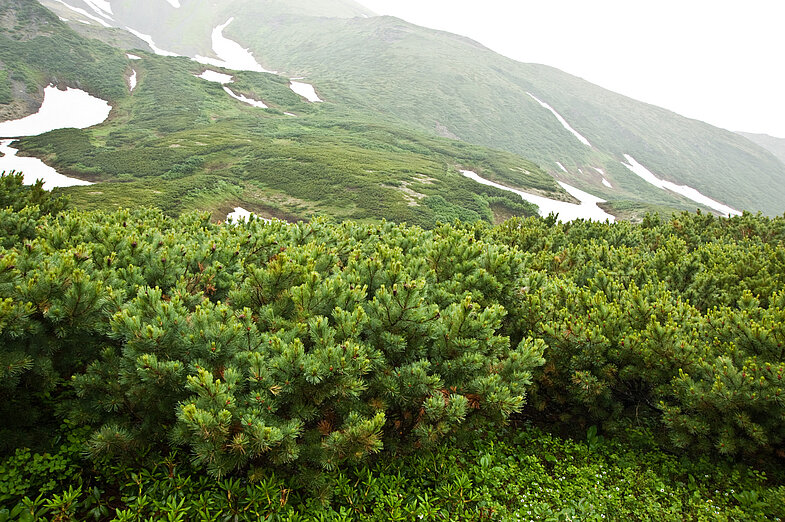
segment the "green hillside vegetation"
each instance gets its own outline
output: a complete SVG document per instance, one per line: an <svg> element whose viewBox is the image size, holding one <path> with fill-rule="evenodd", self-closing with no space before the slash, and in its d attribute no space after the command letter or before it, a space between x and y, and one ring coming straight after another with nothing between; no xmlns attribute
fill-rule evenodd
<svg viewBox="0 0 785 522"><path fill-rule="evenodd" d="M749 215L728 219L684 212L665 222L650 214L641 224L555 223L553 218L512 219L497 227L485 223L441 225L431 230L390 223L268 223L258 220L218 226L204 213L171 218L157 210L74 212L51 206L0 210L0 306L2 451L10 457L0 466L0 502L11 509L80 518L139 520L172 512L181 519L210 520L233 513L241 520L275 515L283 519L412 519L551 517L728 520L783 516L781 460L785 446L783 383L785 329L785 219ZM18 176L3 181L4 191L25 191Z"/></svg>
<svg viewBox="0 0 785 522"><path fill-rule="evenodd" d="M49 32L27 40L1 37L0 56L29 86L30 93L38 94L50 82L82 88L113 103L113 110L107 123L85 130L59 130L16 142L24 153L39 156L65 174L101 183L96 186L66 188L75 206L85 209L109 209L140 204L159 207L172 216L188 210L213 210L217 220L238 205L266 216L294 221L320 215L364 221L378 221L379 217L433 228L437 221L498 221L513 216L533 215L537 209L511 193L478 184L459 175L458 167L472 168L492 178L513 178L514 184L556 199L571 199L553 179L533 164L515 155L407 130L381 117L372 117L339 105L307 103L288 88L288 80L272 74L236 72L233 91L265 101L271 109L252 108L227 96L220 85L194 77L205 68L186 58L165 58L139 52L145 59L129 61L122 53L99 42L81 38L34 1L17 1L41 19ZM138 75L139 86L130 94L124 80L134 68Z"/></svg>
<svg viewBox="0 0 785 522"><path fill-rule="evenodd" d="M409 132L380 120L363 119L336 106L308 104L290 90L287 81L277 76L255 73L238 73L232 90L264 101L274 108L263 110L249 107L229 97L219 85L194 77L205 68L188 60L148 56L132 64L139 74L139 84L132 94L115 100L115 108L107 123L87 130L60 130L20 140L17 145L27 153L42 157L63 173L100 182L97 186L67 188L75 205L86 209L108 209L140 202L161 208L172 215L195 209L225 212L236 206L288 220L306 219L313 215L330 215L341 219L378 220L380 216L430 227L440 220L494 221L495 214L532 215L537 209L511 193L478 184L461 176L456 167L465 166L484 172L524 170L519 179L530 188L555 198L570 199L556 183L533 164L511 154Z"/></svg>
<svg viewBox="0 0 785 522"><path fill-rule="evenodd" d="M739 132L738 134L742 135L753 142L766 149L777 157L785 165L785 139L771 136L764 134L759 134Z"/></svg>
<svg viewBox="0 0 785 522"><path fill-rule="evenodd" d="M510 152L532 160L550 174L608 200L610 209L619 209L619 216L637 219L648 210L667 209L694 210L699 204L651 186L620 164L628 153L662 178L691 186L733 207L778 215L785 211L785 165L761 147L737 135L610 92L558 70L540 65L519 63L503 57L466 38L418 27L391 17L375 17L352 2L313 0L297 2L255 2L239 0L217 4L187 2L178 10L163 2L153 2L141 10L135 2L114 2L115 20L152 35L159 46L187 55L211 55L210 31L233 17L224 34L250 47L263 66L289 76L307 76L326 100L359 121L389 124ZM531 98L529 92L550 104L594 145L587 148L561 126L554 116ZM130 42L118 41L117 31L76 23L74 29L127 48ZM490 178L518 187L529 187L513 170L490 173ZM606 188L594 167L603 169L614 188ZM62 11L63 5L44 1L45 5ZM565 165L568 174L557 168L556 161Z"/></svg>
<svg viewBox="0 0 785 522"><path fill-rule="evenodd" d="M0 104L5 105L9 104L13 101L13 97L11 89L11 84L9 76L8 71L4 70L0 70Z"/></svg>
<svg viewBox="0 0 785 522"><path fill-rule="evenodd" d="M249 44L267 67L306 77L317 84L327 99L376 113L388 114L428 132L454 135L466 141L502 149L528 157L559 177L563 175L554 163L559 160L570 172L564 178L611 200L637 196L645 201L673 203L672 196L644 184L620 164L626 152L662 177L692 186L705 194L736 207L780 215L785 207L785 167L769 153L732 133L629 99L547 66L519 63L501 56L466 38L420 27L390 17L327 19L291 15L270 17L261 8L237 19L227 30L228 36ZM596 147L590 150L560 125L553 115L528 96L527 91L551 105ZM605 168L619 192L605 189L591 167Z"/></svg>
<svg viewBox="0 0 785 522"><path fill-rule="evenodd" d="M28 0L9 0L0 4L0 69L4 70L0 78L0 95L15 85L20 86L22 91L28 95L42 100L43 87L51 83L61 86L80 87L103 99L115 99L122 96L127 89L123 79L127 61L120 51L95 41L87 40L66 28L56 16L36 3Z"/></svg>

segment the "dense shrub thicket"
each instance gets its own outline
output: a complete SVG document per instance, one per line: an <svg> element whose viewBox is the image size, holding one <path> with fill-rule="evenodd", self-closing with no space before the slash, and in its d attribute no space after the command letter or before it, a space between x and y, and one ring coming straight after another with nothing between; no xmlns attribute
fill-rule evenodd
<svg viewBox="0 0 785 522"><path fill-rule="evenodd" d="M61 214L59 218L40 217L33 231L17 222L36 218L10 209L3 211L2 291L5 389L12 407L27 394L52 391L58 379L73 379L72 419L99 427L91 445L96 452L123 452L143 440L187 444L217 474L260 460L280 463L298 460L327 467L358 459L403 439L429 445L472 417L502 420L521 410L532 373L536 370L530 413L613 426L630 421L653 423L677 445L734 454L781 451L784 434L782 393L785 255L782 220L747 215L729 220L684 213L665 223L607 225L582 222L560 225L540 219L512 220L501 226L442 226L431 231L386 223L377 225L329 224L321 220L295 225L254 221L230 227L211 224L207 215L190 214L174 221L155 211L122 211L111 214Z"/></svg>
<svg viewBox="0 0 785 522"><path fill-rule="evenodd" d="M521 416L541 424L568 426L581 433L594 424L611 433L642 426L676 451L782 459L785 429L782 383L785 334L785 219L748 215L727 219L684 213L664 222L651 215L641 224L555 223L555 219L513 219L500 226L454 224L428 230L389 223L364 225L317 220L293 225L255 220L231 226L212 224L208 215L188 214L174 220L154 210L89 213L66 212L40 195L30 201L44 206L0 210L0 416L7 420L0 435L6 453L28 443L36 432L45 441L60 418L87 429L93 460L183 448L195 466L220 477L252 469L275 469L312 474L361 463L382 450L403 454L429 451L448 436L477 437Z"/></svg>
<svg viewBox="0 0 785 522"><path fill-rule="evenodd" d="M197 459L219 475L255 462L316 464L331 467L401 443L429 446L464 423L472 427L482 419L502 420L521 409L532 370L542 363L543 342L521 338L513 347L501 330L506 308L515 297L521 255L508 248L475 240L472 232L445 227L432 233L388 224L370 226L252 222L234 227L212 225L205 214L170 220L153 210L110 214L68 214L39 227L37 236L1 253L4 330L7 406L17 408L12 398L51 392L58 379L70 379L76 395L68 418L99 427L90 444L94 452L122 454L148 443L169 441L191 447Z"/></svg>
<svg viewBox="0 0 785 522"><path fill-rule="evenodd" d="M608 428L633 421L652 423L678 447L725 454L782 452L785 439L783 383L785 331L785 220L748 215L730 219L684 213L663 224L651 216L640 226L623 223L611 226L585 222L547 227L541 220L512 220L490 232L492 238L523 248L530 272L524 283L517 310L510 311L519 332L546 341L546 364L537 380L535 406L565 419L604 423Z"/></svg>

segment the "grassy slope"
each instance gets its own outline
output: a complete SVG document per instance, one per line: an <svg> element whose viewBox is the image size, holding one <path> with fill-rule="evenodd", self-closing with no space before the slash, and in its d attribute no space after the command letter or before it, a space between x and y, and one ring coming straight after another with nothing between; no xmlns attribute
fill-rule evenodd
<svg viewBox="0 0 785 522"><path fill-rule="evenodd" d="M43 98L43 87L50 83L66 86L81 87L101 97L110 98L121 96L125 88L123 73L125 66L125 57L117 50L85 41L72 32L63 30L63 25L55 15L43 9L36 3L29 0L6 0L0 4L0 120L12 119L24 116L36 110Z"/></svg>
<svg viewBox="0 0 785 522"><path fill-rule="evenodd" d="M308 75L328 99L375 116L381 114L396 118L402 125L516 153L535 161L547 171L616 204L636 200L636 204L694 209L698 204L649 186L621 165L623 154L630 154L661 177L695 187L707 195L741 209L760 210L775 215L785 210L785 166L762 148L734 134L610 92L555 69L544 66L519 63L503 57L464 37L418 27L391 17L362 18L371 13L350 0L265 0L236 0L218 3L188 1L178 10L163 2L147 2L142 10L137 2L114 0L115 20L153 35L159 46L188 55L210 55L210 29L234 16L235 20L224 33L250 47L265 68L284 71L291 76ZM584 146L563 128L550 113L525 94L531 92L557 109L567 120L596 146L593 150ZM604 169L614 188L605 188L593 166ZM523 183L512 174L500 180L519 185ZM562 173L555 162L564 164L570 173ZM86 7L81 0L73 0L75 5ZM75 28L95 33L96 28Z"/></svg>
<svg viewBox="0 0 785 522"><path fill-rule="evenodd" d="M330 104L308 104L289 90L286 78L260 73L237 73L233 90L266 101L273 108L261 111L231 99L220 86L194 77L204 67L186 58L165 58L144 54L144 60L130 62L123 54L96 41L86 41L38 7L50 33L21 41L0 37L0 57L15 61L14 71L24 71L32 90L38 91L55 76L59 82L79 86L112 102L114 109L106 123L86 130L60 130L20 141L21 149L46 159L64 173L101 182L99 186L65 188L81 208L110 208L150 204L174 214L191 209L215 210L217 219L237 205L270 216L293 220L326 213L339 219L372 220L383 218L431 226L438 220L495 220L534 212L534 206L523 204L517 196L469 181L456 172L459 166L475 169L491 177L517 169L526 185L554 198L570 199L555 182L532 163L511 154L409 131L389 122ZM134 67L140 83L130 94L123 80ZM19 4L35 11L36 2L19 0Z"/></svg>
<svg viewBox="0 0 785 522"><path fill-rule="evenodd" d="M664 109L615 94L553 68L534 65L524 65L533 71L524 75L526 79L536 78L537 89L548 93L553 105L559 109L567 120L589 136L594 145L619 157L627 153L661 177L694 187L709 196L744 210L761 210L767 213L780 214L785 210L785 166L770 153L733 133L701 122L683 117Z"/></svg>
<svg viewBox="0 0 785 522"><path fill-rule="evenodd" d="M753 142L766 149L776 156L785 165L785 139L771 136L764 134L759 134L739 132L737 133L741 135Z"/></svg>
<svg viewBox="0 0 785 522"><path fill-rule="evenodd" d="M422 28L391 17L340 19L329 20L295 16L266 17L260 10L240 18L226 30L229 36L248 43L265 64L292 74L308 75L328 98L360 108L390 114L430 132L446 131L468 141L505 149L529 157L557 175L556 160L566 165L574 182L604 197L617 198L638 194L641 199L655 203L674 202L669 196L647 187L619 164L623 153L628 153L662 177L694 186L706 194L741 208L781 213L785 207L785 168L770 153L731 133L613 93L555 69L509 60L466 38ZM551 114L529 97L527 90L551 105L596 146L590 150L563 129ZM598 174L586 172L589 167L605 168L621 193L602 189ZM261 23L253 17L261 16L269 23Z"/></svg>

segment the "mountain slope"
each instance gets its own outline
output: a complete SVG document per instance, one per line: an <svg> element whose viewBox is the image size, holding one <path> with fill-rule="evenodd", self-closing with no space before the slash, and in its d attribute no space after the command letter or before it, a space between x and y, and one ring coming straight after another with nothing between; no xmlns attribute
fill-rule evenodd
<svg viewBox="0 0 785 522"><path fill-rule="evenodd" d="M779 214L785 210L785 167L769 152L732 133L611 92L547 66L519 63L501 56L464 37L419 27L391 17L369 17L371 13L354 3L336 0L198 2L183 0L178 10L161 0L113 0L111 25L127 25L152 36L158 46L187 56L210 53L212 28L233 18L223 33L251 49L262 66L294 76L306 76L328 100L371 114L384 114L423 131L502 149L531 158L552 174L613 202L629 199L695 208L696 203L650 185L622 165L628 154L663 180L691 186L707 196L737 208ZM546 106L553 108L576 132L570 132ZM89 8L82 0L72 0L73 5ZM516 183L514 176L502 181ZM584 136L588 146L575 136Z"/></svg>
<svg viewBox="0 0 785 522"><path fill-rule="evenodd" d="M253 29L248 19L238 19L233 29L238 40L245 41L273 67L328 82L323 89L328 97L375 111L387 112L433 132L442 126L461 139L513 151L537 161L552 174L583 182L583 188L597 187L601 195L613 198L613 191L602 191L598 176L585 173L593 166L611 172L619 188L635 195L642 188L619 163L628 153L663 178L692 186L707 195L743 209L757 209L780 214L785 208L785 168L768 153L734 134L616 94L552 68L533 64L523 64L504 58L465 38L421 28L393 18L318 21L297 17L274 24L262 24ZM589 148L567 130L528 93L554 107L563 118L593 145ZM556 162L564 164L570 175L563 173Z"/></svg>
<svg viewBox="0 0 785 522"><path fill-rule="evenodd" d="M775 137L765 134L761 134L738 132L741 135L753 142L769 151L785 164L785 139Z"/></svg>
<svg viewBox="0 0 785 522"><path fill-rule="evenodd" d="M212 29L230 18L239 16L254 19L293 15L315 18L345 18L374 16L373 12L351 0L249 0L213 1L184 0L176 2L179 7L165 0L138 1L134 0L115 0L100 2L80 0L41 0L42 4L70 21L79 20L71 24L72 28L86 35L98 37L102 31L106 35L113 32L106 27L129 28L146 35L152 35L157 46L188 56L212 56L211 37Z"/></svg>
<svg viewBox="0 0 785 522"><path fill-rule="evenodd" d="M21 117L36 111L43 98L43 87L50 83L63 87L68 86L88 89L98 96L109 98L121 96L126 89L123 77L127 62L123 54L114 48L81 38L73 32L64 30L62 23L57 17L34 2L21 0L3 0L0 4L0 121Z"/></svg>
<svg viewBox="0 0 785 522"><path fill-rule="evenodd" d="M62 129L19 140L14 146L45 160L65 174L99 183L93 186L64 188L78 207L86 209L146 205L157 206L172 214L195 209L213 211L217 220L239 205L265 216L297 221L316 214L360 221L377 221L382 218L432 227L438 221L495 221L515 215L533 215L537 209L511 193L467 180L457 169L466 167L490 176L515 169L524 186L542 195L568 201L572 199L554 180L530 162L512 154L411 131L389 121L336 105L309 103L290 89L288 79L272 74L206 67L187 58L154 56L137 50L134 59L100 42L82 38L33 0L14 0L8 3L16 18L11 24L30 37L0 34L0 57L9 82L25 81L24 93L15 87L2 105L12 106L37 95L49 82L82 88L109 101L113 108L105 123L84 130ZM226 75L232 81L226 85L196 77L207 70ZM263 100L269 108L260 110L237 99ZM132 76L139 81L132 91L126 81ZM19 22L20 13L26 13L26 21Z"/></svg>

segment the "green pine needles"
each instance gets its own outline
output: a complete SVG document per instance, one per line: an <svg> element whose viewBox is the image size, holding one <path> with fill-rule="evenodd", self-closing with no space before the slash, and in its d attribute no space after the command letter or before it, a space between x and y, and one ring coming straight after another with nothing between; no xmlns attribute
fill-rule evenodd
<svg viewBox="0 0 785 522"><path fill-rule="evenodd" d="M93 457L133 458L153 449L182 448L214 476L227 476L250 469L276 468L314 473L360 464L382 451L405 454L431 448L453 435L477 437L523 414L538 422L600 427L606 434L644 425L677 450L733 455L776 455L784 450L783 345L785 341L785 221L747 214L730 220L683 213L664 223L652 215L641 225L513 219L496 228L485 224L441 226L429 231L404 225L313 222L294 224L254 220L231 226L213 224L208 214L187 214L173 220L154 210L31 215L29 208L0 210L0 222L32 221L24 237L5 227L0 257L1 414L12 421L3 426L3 439L11 451L37 426L43 433L61 417L94 430L88 446Z"/></svg>
<svg viewBox="0 0 785 522"><path fill-rule="evenodd" d="M330 469L346 463L356 463L385 448L402 450L433 445L456 431L504 421L522 409L533 372L543 361L543 341L520 339L513 344L502 328L521 268L520 254L509 248L474 240L474 232L444 226L433 233L386 223L378 225L330 225L322 221L296 225L255 221L234 227L211 225L205 216L188 215L174 222L150 210L109 214L67 214L41 231L38 238L3 255L15 263L5 271L8 317L30 312L31 332L15 332L10 322L2 334L29 343L35 332L49 345L50 361L58 367L61 357L73 363L58 373L61 379L69 378L77 399L70 401L69 418L98 427L89 446L94 455L126 456L150 444L188 446L196 461L218 476L254 465L293 465ZM25 349L16 349L15 379L29 372Z"/></svg>

